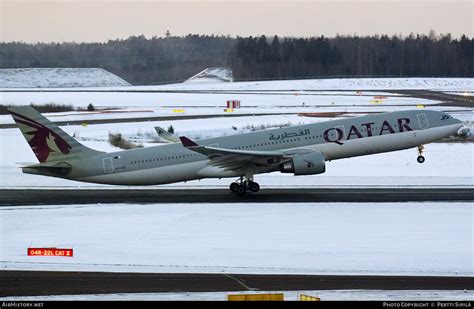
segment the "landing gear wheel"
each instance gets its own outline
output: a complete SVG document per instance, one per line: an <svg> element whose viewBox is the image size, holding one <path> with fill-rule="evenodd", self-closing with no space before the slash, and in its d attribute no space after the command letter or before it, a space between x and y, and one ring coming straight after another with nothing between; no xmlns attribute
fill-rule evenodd
<svg viewBox="0 0 474 309"><path fill-rule="evenodd" d="M232 192L237 194L240 195L245 195L246 191L257 192L261 189L260 188L259 184L253 181L253 177L247 176L241 176L240 179L230 184L229 188Z"/></svg>
<svg viewBox="0 0 474 309"><path fill-rule="evenodd" d="M236 192L239 195L244 195L246 191L246 187L243 185L238 185Z"/></svg>
<svg viewBox="0 0 474 309"><path fill-rule="evenodd" d="M423 145L419 145L418 148L418 153L417 162L421 164L421 163L425 162L425 159L423 155L424 146Z"/></svg>
<svg viewBox="0 0 474 309"><path fill-rule="evenodd" d="M251 192L258 192L260 188L259 184L255 182L249 182L248 187Z"/></svg>
<svg viewBox="0 0 474 309"><path fill-rule="evenodd" d="M231 183L229 188L233 193L237 193L238 188L240 185L238 183L234 182L232 183Z"/></svg>

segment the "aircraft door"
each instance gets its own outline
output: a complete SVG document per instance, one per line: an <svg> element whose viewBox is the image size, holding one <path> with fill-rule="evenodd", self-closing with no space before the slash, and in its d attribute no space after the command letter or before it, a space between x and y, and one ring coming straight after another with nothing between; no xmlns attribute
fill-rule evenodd
<svg viewBox="0 0 474 309"><path fill-rule="evenodd" d="M418 122L419 122L419 126L421 130L428 129L429 127L428 119L427 118L426 114L417 114Z"/></svg>
<svg viewBox="0 0 474 309"><path fill-rule="evenodd" d="M109 173L113 173L114 171L112 158L110 157L108 157L103 159L103 165L104 173L108 174Z"/></svg>

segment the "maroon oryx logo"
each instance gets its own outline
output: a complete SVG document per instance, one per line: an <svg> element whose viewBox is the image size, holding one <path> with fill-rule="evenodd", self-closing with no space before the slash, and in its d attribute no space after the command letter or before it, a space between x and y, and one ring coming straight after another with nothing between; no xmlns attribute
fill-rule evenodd
<svg viewBox="0 0 474 309"><path fill-rule="evenodd" d="M10 112L16 122L31 128L31 130L22 130L30 146L38 159L41 163L46 162L51 152L68 154L72 148L62 137L45 126L31 119L13 112Z"/></svg>

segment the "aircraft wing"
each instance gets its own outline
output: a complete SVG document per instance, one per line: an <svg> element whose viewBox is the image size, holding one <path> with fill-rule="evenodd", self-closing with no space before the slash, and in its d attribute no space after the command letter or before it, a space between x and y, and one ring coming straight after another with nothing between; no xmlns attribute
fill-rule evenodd
<svg viewBox="0 0 474 309"><path fill-rule="evenodd" d="M205 155L211 160L210 165L217 166L229 170L233 170L242 168L250 164L261 165L270 165L279 164L286 159L289 159L290 156L280 151L248 151L211 147L200 145L189 139L181 135L180 139L184 147L195 152Z"/></svg>

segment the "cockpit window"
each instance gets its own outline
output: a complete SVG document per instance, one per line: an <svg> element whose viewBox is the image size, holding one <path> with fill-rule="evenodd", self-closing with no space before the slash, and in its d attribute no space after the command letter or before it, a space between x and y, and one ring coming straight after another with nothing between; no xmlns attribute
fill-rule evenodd
<svg viewBox="0 0 474 309"><path fill-rule="evenodd" d="M450 118L450 116L446 114L445 114L441 116L441 120L445 120Z"/></svg>

